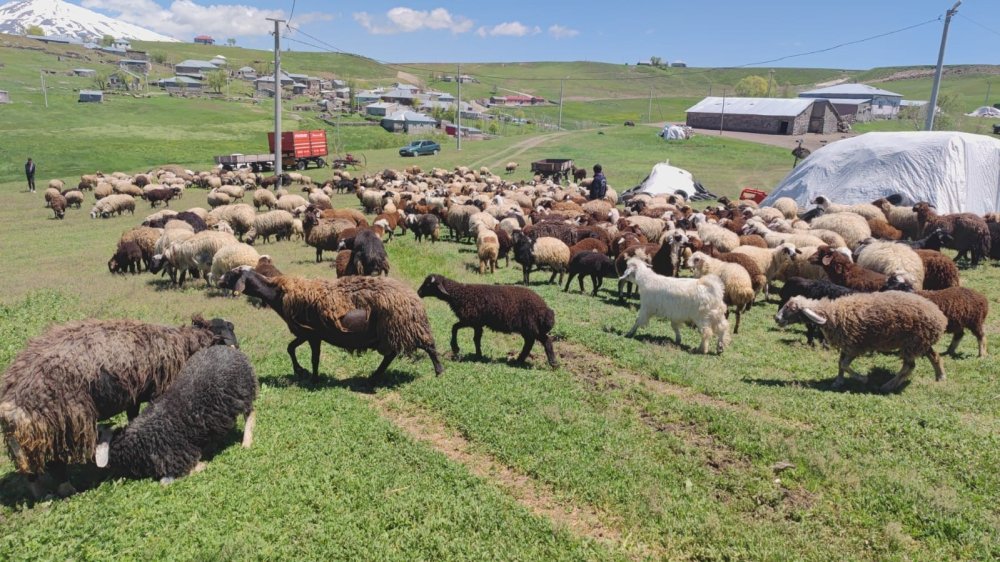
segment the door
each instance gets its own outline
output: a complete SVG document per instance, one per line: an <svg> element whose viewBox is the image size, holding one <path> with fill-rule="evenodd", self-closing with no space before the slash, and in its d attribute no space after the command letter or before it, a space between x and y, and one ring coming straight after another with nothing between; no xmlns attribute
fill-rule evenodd
<svg viewBox="0 0 1000 562"><path fill-rule="evenodd" d="M789 121L782 121L780 124L778 133L784 135L788 134L789 125Z"/></svg>

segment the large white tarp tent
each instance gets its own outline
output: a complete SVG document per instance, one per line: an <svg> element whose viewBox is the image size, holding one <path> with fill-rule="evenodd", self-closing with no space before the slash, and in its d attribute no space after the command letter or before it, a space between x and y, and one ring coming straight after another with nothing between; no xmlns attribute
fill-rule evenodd
<svg viewBox="0 0 1000 562"><path fill-rule="evenodd" d="M900 194L905 205L925 200L935 205L939 213L970 212L980 214L1000 211L1000 140L982 135L954 132L915 132L877 133L873 132L827 145L814 152L795 168L761 204L768 205L780 197L791 197L801 207L807 207L814 198L821 195L836 203L852 204L871 201L894 194Z"/></svg>
<svg viewBox="0 0 1000 562"><path fill-rule="evenodd" d="M983 106L978 108L972 112L966 114L967 116L974 117L1000 118L1000 109L993 107L987 106Z"/></svg>
<svg viewBox="0 0 1000 562"><path fill-rule="evenodd" d="M686 170L672 166L667 162L662 162L654 165L649 175L642 183L626 192L631 195L642 193L653 195L659 195L663 194L670 195L682 191L686 198L696 193L693 175Z"/></svg>

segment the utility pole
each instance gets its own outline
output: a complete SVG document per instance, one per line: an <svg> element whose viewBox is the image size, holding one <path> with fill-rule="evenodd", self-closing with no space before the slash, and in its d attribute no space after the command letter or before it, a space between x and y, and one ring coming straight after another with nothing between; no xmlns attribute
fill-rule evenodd
<svg viewBox="0 0 1000 562"><path fill-rule="evenodd" d="M281 136L282 132L281 117L281 99L282 89L280 75L280 24L285 22L285 20L272 18L264 18L274 22L274 98L275 102L274 109L274 125L275 175L280 177L282 173L282 141Z"/></svg>
<svg viewBox="0 0 1000 562"><path fill-rule="evenodd" d="M456 130L457 150L461 152L461 139L462 135L461 124L461 111L462 107L461 94L461 86L462 82L461 73L461 65L457 64L457 74L456 78L458 83L458 99L456 113Z"/></svg>
<svg viewBox="0 0 1000 562"><path fill-rule="evenodd" d="M653 89L651 86L650 91L648 108L648 112L647 115L648 115L647 122L651 123L652 121L651 113L652 109Z"/></svg>
<svg viewBox="0 0 1000 562"><path fill-rule="evenodd" d="M952 18L957 12L962 0L958 0L946 14L937 63L927 115L925 129L927 131L932 131L935 117L941 76L943 69L943 62L950 23Z"/></svg>
<svg viewBox="0 0 1000 562"><path fill-rule="evenodd" d="M563 100L564 86L564 78L560 82L560 98L559 105L558 122L557 127L560 131L562 128Z"/></svg>
<svg viewBox="0 0 1000 562"><path fill-rule="evenodd" d="M769 98L771 97L772 89L773 76L775 71L773 69L769 70L769 77L768 84L767 97Z"/></svg>
<svg viewBox="0 0 1000 562"><path fill-rule="evenodd" d="M43 96L45 101L45 107L48 108L47 96L47 92L45 82L44 70L41 70L40 73L41 87L43 92Z"/></svg>
<svg viewBox="0 0 1000 562"><path fill-rule="evenodd" d="M723 129L725 111L726 95L727 91L724 88L722 99L722 110L720 116L720 126L719 131L720 137L723 133Z"/></svg>

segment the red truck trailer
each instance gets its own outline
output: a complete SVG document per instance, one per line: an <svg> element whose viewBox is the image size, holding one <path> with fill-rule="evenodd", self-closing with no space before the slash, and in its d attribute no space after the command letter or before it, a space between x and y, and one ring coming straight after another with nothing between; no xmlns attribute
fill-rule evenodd
<svg viewBox="0 0 1000 562"><path fill-rule="evenodd" d="M283 132L281 137L282 149L282 158L283 168L288 169L296 168L302 171L311 165L317 167L326 167L326 162L323 157L328 155L327 139L325 130L309 130L303 131ZM269 149L273 155L275 148L274 133L268 133Z"/></svg>

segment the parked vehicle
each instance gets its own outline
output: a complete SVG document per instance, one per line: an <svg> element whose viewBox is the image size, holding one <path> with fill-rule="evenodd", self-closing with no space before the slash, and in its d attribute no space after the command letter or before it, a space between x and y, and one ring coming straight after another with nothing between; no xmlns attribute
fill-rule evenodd
<svg viewBox="0 0 1000 562"><path fill-rule="evenodd" d="M537 174L546 179L552 179L557 182L569 179L574 163L572 159L545 159L531 163L531 172Z"/></svg>
<svg viewBox="0 0 1000 562"><path fill-rule="evenodd" d="M440 152L441 148L439 143L429 140L416 140L399 150L400 156L416 156L429 154L436 155Z"/></svg>
<svg viewBox="0 0 1000 562"><path fill-rule="evenodd" d="M325 167L327 164L323 157L328 155L327 139L325 130L283 132L281 137L282 145L282 166L284 170L296 169L303 170L311 165L317 167ZM268 140L270 153L264 154L253 154L247 155L239 153L215 156L214 161L224 169L229 170L248 168L255 172L270 171L274 169L274 133L268 133Z"/></svg>

